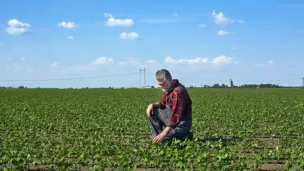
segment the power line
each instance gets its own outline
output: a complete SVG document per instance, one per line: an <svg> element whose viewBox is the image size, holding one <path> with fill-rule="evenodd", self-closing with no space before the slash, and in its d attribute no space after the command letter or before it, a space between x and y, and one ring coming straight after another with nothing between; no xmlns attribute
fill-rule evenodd
<svg viewBox="0 0 304 171"><path fill-rule="evenodd" d="M43 81L58 81L71 80L75 80L92 79L100 78L113 77L120 76L131 75L138 74L138 72L132 72L134 73L120 74L110 75L106 76L102 76L88 77L80 77L70 78L66 78L50 79L43 79L27 80L0 80L0 82L24 82L22 81L27 82L34 82L38 81L36 82Z"/></svg>

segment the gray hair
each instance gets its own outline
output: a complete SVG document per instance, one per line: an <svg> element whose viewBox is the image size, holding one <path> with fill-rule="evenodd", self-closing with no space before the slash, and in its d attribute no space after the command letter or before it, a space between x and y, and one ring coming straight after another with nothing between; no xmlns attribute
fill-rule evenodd
<svg viewBox="0 0 304 171"><path fill-rule="evenodd" d="M172 79L172 77L169 71L165 69L161 69L157 71L155 75L157 80L167 80L171 81Z"/></svg>

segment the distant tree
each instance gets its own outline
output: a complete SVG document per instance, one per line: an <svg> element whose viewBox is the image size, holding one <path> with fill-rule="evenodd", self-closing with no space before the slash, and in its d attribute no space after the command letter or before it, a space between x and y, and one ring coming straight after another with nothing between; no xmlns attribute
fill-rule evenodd
<svg viewBox="0 0 304 171"><path fill-rule="evenodd" d="M213 85L212 88L219 88L221 86L217 83Z"/></svg>

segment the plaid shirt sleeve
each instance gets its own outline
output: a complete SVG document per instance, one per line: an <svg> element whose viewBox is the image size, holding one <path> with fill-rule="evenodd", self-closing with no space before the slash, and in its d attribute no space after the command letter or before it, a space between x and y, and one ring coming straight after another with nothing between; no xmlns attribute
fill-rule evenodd
<svg viewBox="0 0 304 171"><path fill-rule="evenodd" d="M177 127L185 110L184 106L185 100L185 95L183 90L179 88L178 88L174 90L171 95L171 105L170 103L172 110L172 114L171 118L169 118L167 125L173 128Z"/></svg>
<svg viewBox="0 0 304 171"><path fill-rule="evenodd" d="M166 107L166 94L164 93L163 97L158 101L160 105L160 109L164 110Z"/></svg>

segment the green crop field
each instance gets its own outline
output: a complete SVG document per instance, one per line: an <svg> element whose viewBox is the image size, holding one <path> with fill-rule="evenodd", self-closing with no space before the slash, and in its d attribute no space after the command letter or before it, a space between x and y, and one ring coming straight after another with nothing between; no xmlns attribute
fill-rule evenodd
<svg viewBox="0 0 304 171"><path fill-rule="evenodd" d="M194 137L193 141L179 142L175 140L171 146L153 144L150 138L151 131L145 112L147 105L160 99L162 93L160 89L84 89L80 90L34 89L13 89L11 90L0 90L0 170L120 170L131 170L135 168L153 170L176 170L180 169L197 170L276 170L283 169L304 170L304 89L188 89L193 101L193 123ZM149 149L145 147L146 143L152 143Z"/></svg>

